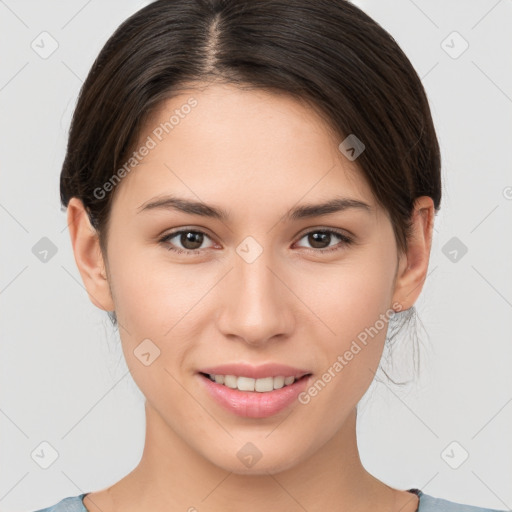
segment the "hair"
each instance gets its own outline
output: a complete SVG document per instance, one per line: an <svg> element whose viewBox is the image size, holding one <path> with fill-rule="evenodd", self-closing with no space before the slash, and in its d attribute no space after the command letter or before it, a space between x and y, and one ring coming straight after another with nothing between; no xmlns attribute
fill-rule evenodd
<svg viewBox="0 0 512 512"><path fill-rule="evenodd" d="M390 34L359 8L344 0L157 0L138 11L123 22L102 48L81 88L71 124L67 148L60 179L60 196L64 207L74 195L82 201L105 254L109 216L115 191L100 198L93 192L103 186L128 159L151 112L180 91L200 84L218 82L287 94L310 104L339 136L341 141L352 133L366 146L355 162L378 202L390 217L399 252L406 251L415 199L422 195L431 196L437 214L441 198L440 152L425 90L411 63ZM115 313L109 314L116 324Z"/></svg>

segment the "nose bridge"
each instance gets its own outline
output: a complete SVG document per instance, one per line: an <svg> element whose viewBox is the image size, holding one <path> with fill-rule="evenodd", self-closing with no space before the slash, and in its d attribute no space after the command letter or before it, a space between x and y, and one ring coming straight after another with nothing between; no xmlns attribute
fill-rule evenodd
<svg viewBox="0 0 512 512"><path fill-rule="evenodd" d="M235 335L252 344L262 343L273 336L286 333L290 328L290 314L288 300L285 295L287 289L275 274L279 274L278 267L274 253L270 247L266 248L250 237L246 238L237 248L234 257L233 270L228 277L228 286L225 290L226 296L222 303L220 327L225 335Z"/></svg>

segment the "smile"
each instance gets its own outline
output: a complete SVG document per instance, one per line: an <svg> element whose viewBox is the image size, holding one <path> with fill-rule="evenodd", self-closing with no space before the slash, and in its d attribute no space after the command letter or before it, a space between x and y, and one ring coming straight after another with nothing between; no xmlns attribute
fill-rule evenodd
<svg viewBox="0 0 512 512"><path fill-rule="evenodd" d="M212 380L212 381L230 388L242 391L268 392L288 386L294 383L296 379L292 376L280 376L259 378L257 379L247 377L231 375L222 375L204 374Z"/></svg>
<svg viewBox="0 0 512 512"><path fill-rule="evenodd" d="M247 418L268 418L298 403L297 396L305 390L312 377L311 373L300 376L281 376L253 378L244 376L227 375L198 372L198 376L208 396L221 407L233 414Z"/></svg>

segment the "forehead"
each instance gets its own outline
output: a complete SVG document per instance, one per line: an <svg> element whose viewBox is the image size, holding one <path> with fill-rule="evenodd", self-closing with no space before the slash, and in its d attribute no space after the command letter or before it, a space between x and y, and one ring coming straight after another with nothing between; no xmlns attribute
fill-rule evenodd
<svg viewBox="0 0 512 512"><path fill-rule="evenodd" d="M147 119L142 128L134 151L150 148L139 152L136 166L123 178L116 201L126 201L139 204L153 196L178 191L183 195L218 202L226 199L233 208L237 203L242 207L297 203L302 197L309 200L337 193L374 204L371 191L359 168L338 150L341 139L311 106L288 95L254 89L247 90L231 85L211 85L207 87L185 90L161 103Z"/></svg>

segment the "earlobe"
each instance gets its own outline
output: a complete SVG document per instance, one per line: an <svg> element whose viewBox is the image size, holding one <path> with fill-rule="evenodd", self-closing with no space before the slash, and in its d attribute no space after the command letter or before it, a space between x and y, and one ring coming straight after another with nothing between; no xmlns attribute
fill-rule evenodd
<svg viewBox="0 0 512 512"><path fill-rule="evenodd" d="M395 283L393 298L394 310L403 311L412 307L416 301L422 289L427 273L430 255L435 210L432 198L424 195L416 199L412 216L411 236L408 242L407 251L401 257Z"/></svg>
<svg viewBox="0 0 512 512"><path fill-rule="evenodd" d="M100 309L107 311L113 311L115 310L106 273L106 269L102 253L100 248L98 234L91 224L87 213L81 200L73 196L68 203L67 216L68 224L75 260L83 282L91 302Z"/></svg>

